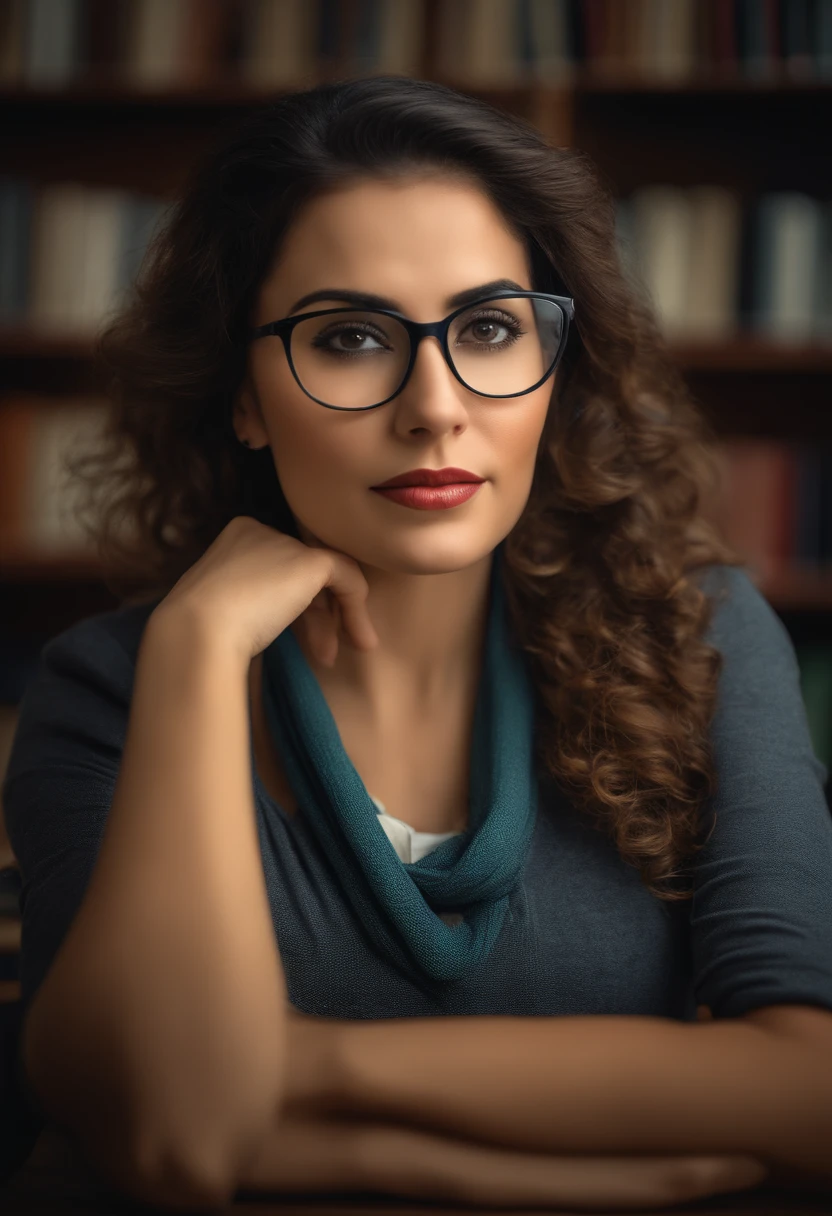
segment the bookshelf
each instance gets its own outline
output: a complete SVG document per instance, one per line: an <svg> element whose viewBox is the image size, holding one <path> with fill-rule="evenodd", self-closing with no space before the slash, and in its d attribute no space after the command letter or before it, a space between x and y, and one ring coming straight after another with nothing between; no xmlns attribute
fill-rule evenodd
<svg viewBox="0 0 832 1216"><path fill-rule="evenodd" d="M0 145L3 179L26 183L33 199L66 182L163 207L177 196L187 166L245 112L289 88L354 75L391 71L434 79L477 95L537 125L553 146L578 146L592 157L618 202L638 207L643 234L685 233L695 249L697 217L687 203L703 185L719 191L720 223L733 221L735 271L724 315L704 333L673 332L669 345L702 409L726 441L760 445L759 452L744 448L743 468L773 510L767 513L777 538L746 527L742 534L761 570L759 584L799 645L832 657L832 253L832 161L826 149L832 122L832 0L726 0L407 0L227 0L65 0L65 26L44 34L42 0L11 0L0 18ZM6 531L0 548L0 657L15 655L0 698L13 699L38 645L81 617L118 606L99 579L95 559L80 553L42 551ZM3 421L11 404L29 396L67 406L99 394L91 361L93 328L81 333L39 324L3 290L0 264L0 479L3 472ZM811 316L797 280L787 280L790 315L760 315L758 256L767 239L819 269ZM810 537L784 533L778 512L807 482L802 455L810 457L816 508L825 515ZM674 229L642 192L657 185L673 190ZM832 754L832 722L816 725L818 754ZM784 254L765 280L769 294L788 261ZM807 233L811 230L820 243L815 257ZM655 285L672 296L673 283Z"/></svg>

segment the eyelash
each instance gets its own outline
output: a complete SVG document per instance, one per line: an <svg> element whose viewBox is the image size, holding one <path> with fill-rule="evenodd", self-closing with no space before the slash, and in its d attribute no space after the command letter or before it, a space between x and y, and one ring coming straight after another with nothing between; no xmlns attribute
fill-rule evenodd
<svg viewBox="0 0 832 1216"><path fill-rule="evenodd" d="M503 313L498 310L491 309L480 312L471 317L469 323L472 324L482 320L494 320L499 324L508 329L515 338L525 333L519 321L515 318L508 314Z"/></svg>
<svg viewBox="0 0 832 1216"><path fill-rule="evenodd" d="M360 355L361 352L338 351L326 346L325 342L343 332L361 332L384 341L384 336L368 322L357 322L349 324L345 322L336 322L333 327L318 335L314 344L330 353L348 357L352 355ZM492 309L480 312L469 318L467 326L483 320L494 320L510 332L512 340L526 333L517 319L498 310ZM483 343L484 349L500 350L504 344L492 345Z"/></svg>

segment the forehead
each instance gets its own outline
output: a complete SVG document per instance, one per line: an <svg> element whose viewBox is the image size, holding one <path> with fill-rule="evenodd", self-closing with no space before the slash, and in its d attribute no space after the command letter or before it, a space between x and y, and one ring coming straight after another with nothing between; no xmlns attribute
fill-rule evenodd
<svg viewBox="0 0 832 1216"><path fill-rule="evenodd" d="M333 285L376 293L398 301L404 310L422 306L433 310L457 290L505 276L531 288L530 271L525 243L512 231L498 208L475 183L436 176L401 180L373 179L356 181L313 199L302 209L289 228L262 288L266 308L288 307L304 294Z"/></svg>

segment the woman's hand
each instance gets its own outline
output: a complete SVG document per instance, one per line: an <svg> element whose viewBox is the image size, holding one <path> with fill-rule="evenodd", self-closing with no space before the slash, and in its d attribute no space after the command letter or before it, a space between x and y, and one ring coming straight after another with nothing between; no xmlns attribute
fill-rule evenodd
<svg viewBox="0 0 832 1216"><path fill-rule="evenodd" d="M331 666L337 656L341 626L347 639L358 649L371 649L379 642L366 608L368 585L359 565L349 556L327 548L307 545L248 516L237 516L230 521L203 554L182 576L154 610L153 617L183 616L192 627L220 634L240 655L247 664L295 620L302 617L311 649L322 664Z"/></svg>
<svg viewBox="0 0 832 1216"><path fill-rule="evenodd" d="M352 1172L360 1189L379 1190L421 1198L447 1200L489 1207L522 1205L614 1210L650 1209L761 1185L768 1173L767 1165L753 1158L737 1156L585 1156L525 1153L450 1138L403 1126L370 1126L363 1130L348 1129Z"/></svg>

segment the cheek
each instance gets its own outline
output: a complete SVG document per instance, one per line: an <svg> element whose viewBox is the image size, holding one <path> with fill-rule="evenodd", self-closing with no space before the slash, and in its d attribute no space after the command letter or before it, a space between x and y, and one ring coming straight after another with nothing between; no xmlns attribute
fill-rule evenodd
<svg viewBox="0 0 832 1216"><path fill-rule="evenodd" d="M310 485L310 478L318 488L323 484L328 484L343 473L343 464L336 459L336 451L327 436L322 435L317 427L308 425L292 425L287 423L280 431L278 438L275 464L284 489L291 487L299 489Z"/></svg>
<svg viewBox="0 0 832 1216"><path fill-rule="evenodd" d="M311 410L287 408L274 429L275 466L280 483L290 505L302 508L304 504L324 504L329 500L341 502L360 476L361 464L361 449L355 452L356 444L345 428L332 425L332 418L323 408L310 401ZM319 409L322 419L314 414Z"/></svg>
<svg viewBox="0 0 832 1216"><path fill-rule="evenodd" d="M509 466L518 471L528 466L530 474L537 454L547 417L550 396L549 392L545 396L529 402L529 408L518 412L512 419L505 419L501 425L495 427L492 440L499 464L503 466Z"/></svg>

